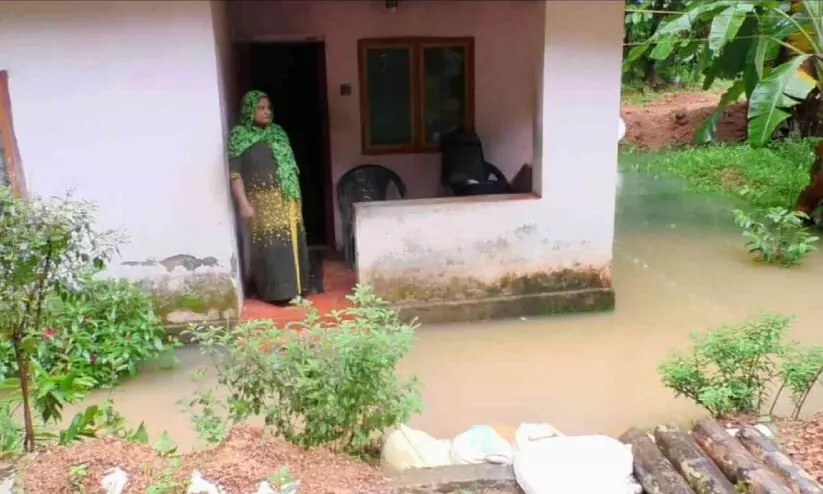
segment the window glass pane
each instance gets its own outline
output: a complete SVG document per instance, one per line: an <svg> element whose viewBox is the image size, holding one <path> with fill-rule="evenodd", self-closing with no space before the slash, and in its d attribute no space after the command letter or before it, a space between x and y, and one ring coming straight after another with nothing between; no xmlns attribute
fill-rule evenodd
<svg viewBox="0 0 823 494"><path fill-rule="evenodd" d="M424 130L425 142L430 143L438 142L440 136L464 124L466 117L467 106L466 81L466 63L467 51L465 46L432 46L423 48L424 83Z"/></svg>
<svg viewBox="0 0 823 494"><path fill-rule="evenodd" d="M411 67L412 53L410 47L381 47L366 49L367 94L369 123L370 131L369 144L375 146L396 146L412 144L413 129L411 107Z"/></svg>

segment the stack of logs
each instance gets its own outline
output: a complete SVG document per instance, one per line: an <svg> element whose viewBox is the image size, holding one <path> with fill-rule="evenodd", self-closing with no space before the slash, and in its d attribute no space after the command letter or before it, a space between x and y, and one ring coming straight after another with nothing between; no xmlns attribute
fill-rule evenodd
<svg viewBox="0 0 823 494"><path fill-rule="evenodd" d="M741 492L753 494L823 494L823 487L810 475L779 450L773 441L754 427L744 426L734 436L715 420L709 418L698 421L690 434L675 426L666 425L657 427L652 435L635 428L629 430L620 437L621 442L632 445L635 475L647 494L737 494Z"/></svg>

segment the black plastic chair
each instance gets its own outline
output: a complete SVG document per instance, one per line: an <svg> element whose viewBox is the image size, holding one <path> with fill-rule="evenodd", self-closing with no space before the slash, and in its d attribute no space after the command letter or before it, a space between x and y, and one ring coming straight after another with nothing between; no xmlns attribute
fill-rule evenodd
<svg viewBox="0 0 823 494"><path fill-rule="evenodd" d="M473 131L461 128L442 136L439 142L442 160L441 165L441 185L448 195L462 196L509 193L511 189L506 176L495 166L485 160L481 142L478 135Z"/></svg>
<svg viewBox="0 0 823 494"><path fill-rule="evenodd" d="M400 198L405 198L407 192L406 185L397 173L386 167L374 164L367 164L358 166L346 172L339 180L336 187L338 206L340 211L346 263L349 269L353 269L354 265L355 249L353 204L359 202L382 201L387 200L387 194L390 185L394 185Z"/></svg>

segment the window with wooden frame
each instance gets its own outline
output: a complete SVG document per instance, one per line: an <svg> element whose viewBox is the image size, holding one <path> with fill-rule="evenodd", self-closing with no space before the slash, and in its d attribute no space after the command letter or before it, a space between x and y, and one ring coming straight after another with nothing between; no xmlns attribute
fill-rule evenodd
<svg viewBox="0 0 823 494"><path fill-rule="evenodd" d="M436 152L439 137L458 127L474 128L474 38L406 38L362 39L358 41L360 78L359 82L362 135L362 153L366 155L401 153L419 153Z"/></svg>
<svg viewBox="0 0 823 494"><path fill-rule="evenodd" d="M12 124L11 104L8 80L8 74L5 70L0 70L0 185L11 186L13 191L18 195L22 195L24 191L24 186L22 178L19 173L19 154Z"/></svg>

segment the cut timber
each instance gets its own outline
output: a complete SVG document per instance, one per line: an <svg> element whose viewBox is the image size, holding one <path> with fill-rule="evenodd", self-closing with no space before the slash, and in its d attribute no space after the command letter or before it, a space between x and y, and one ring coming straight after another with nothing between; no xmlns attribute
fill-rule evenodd
<svg viewBox="0 0 823 494"><path fill-rule="evenodd" d="M642 486L646 494L694 494L694 491L661 452L649 436L644 432L636 428L631 428L618 438L622 442L631 445L634 462L634 474Z"/></svg>
<svg viewBox="0 0 823 494"><path fill-rule="evenodd" d="M732 481L746 485L746 492L750 494L791 494L789 487L780 477L766 468L764 464L760 462L735 438L728 433L724 427L711 418L704 418L697 422L692 432L694 440L698 444Z"/></svg>
<svg viewBox="0 0 823 494"><path fill-rule="evenodd" d="M711 460L697 445L686 432L676 426L662 425L656 428L654 432L656 443L662 452L671 462L678 472L682 475L697 494L739 494L734 486Z"/></svg>
<svg viewBox="0 0 823 494"><path fill-rule="evenodd" d="M750 426L743 426L739 432L737 437L744 447L769 468L783 478L794 494L823 494L823 489L808 472L793 462L788 456L784 454L772 440L755 428Z"/></svg>

